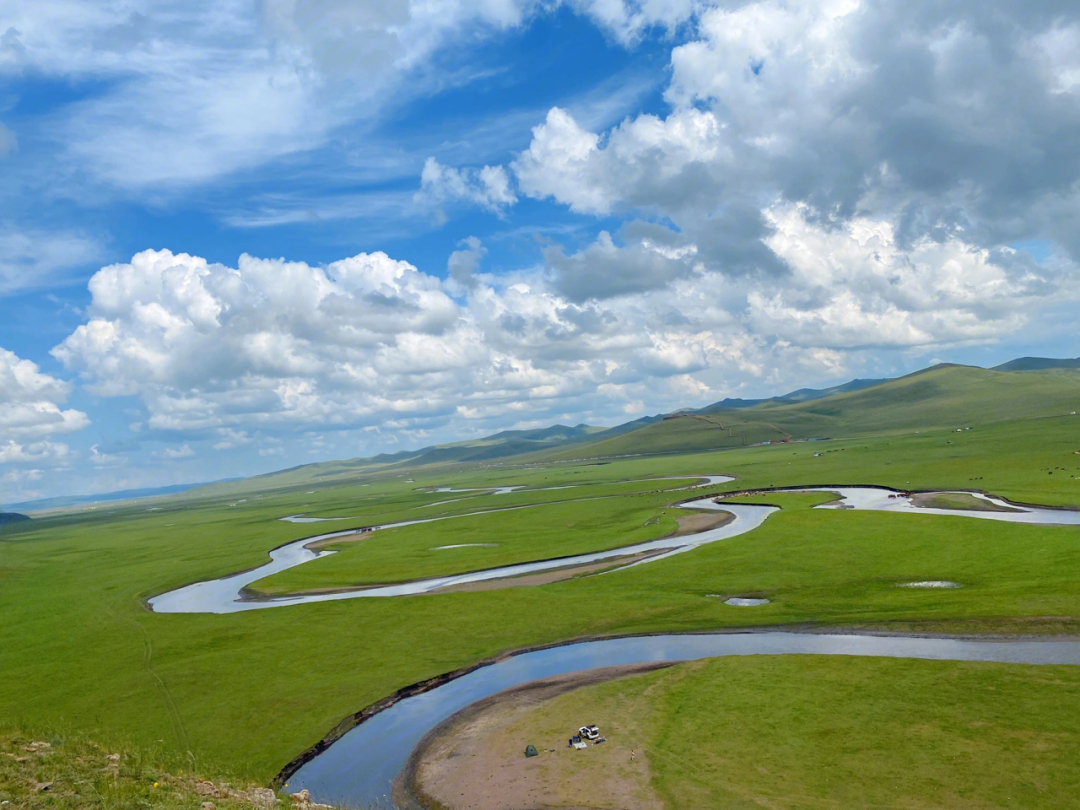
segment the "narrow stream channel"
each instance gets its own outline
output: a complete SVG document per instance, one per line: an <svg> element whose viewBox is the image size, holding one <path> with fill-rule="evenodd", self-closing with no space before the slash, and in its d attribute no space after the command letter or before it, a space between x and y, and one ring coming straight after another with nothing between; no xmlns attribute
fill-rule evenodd
<svg viewBox="0 0 1080 810"><path fill-rule="evenodd" d="M584 642L523 653L476 670L425 693L406 698L355 727L288 778L287 793L308 789L314 801L350 808L392 807L391 785L416 745L431 728L470 704L514 686L545 677L601 667L653 661L683 661L723 656L809 654L1037 664L1080 665L1080 641L982 641L913 637L772 632L648 636Z"/></svg>

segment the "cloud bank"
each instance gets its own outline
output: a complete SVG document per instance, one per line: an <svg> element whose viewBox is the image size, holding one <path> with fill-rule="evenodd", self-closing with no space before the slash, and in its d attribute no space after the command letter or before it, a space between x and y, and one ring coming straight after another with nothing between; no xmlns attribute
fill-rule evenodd
<svg viewBox="0 0 1080 810"><path fill-rule="evenodd" d="M168 251L143 251L127 263L105 267L92 278L89 320L52 351L96 396L138 396L148 409L150 429L221 435L221 447L232 447L253 429L269 431L390 425L416 431L448 420L542 419L556 413L611 413L634 401L679 405L768 372L832 374L847 354L870 348L905 349L970 344L1022 328L1041 307L1077 297L1076 269L1041 266L1015 251L989 252L955 238L901 244L891 223L858 217L841 226L815 222L806 206L779 204L762 212L770 231L762 246L788 269L782 279L714 271L692 251L642 239L634 247L619 247L608 233L575 254L551 247L544 267L506 277L480 273L483 246L473 238L452 256L452 274L446 281L381 253L362 254L321 267L243 255L235 268Z"/></svg>
<svg viewBox="0 0 1080 810"><path fill-rule="evenodd" d="M77 410L61 408L71 390L71 385L40 371L37 365L0 347L0 465L4 465L0 480L6 492L24 493L24 487L42 479L43 470L71 462L72 452L66 443L54 439L58 436L81 430L90 424L87 414Z"/></svg>

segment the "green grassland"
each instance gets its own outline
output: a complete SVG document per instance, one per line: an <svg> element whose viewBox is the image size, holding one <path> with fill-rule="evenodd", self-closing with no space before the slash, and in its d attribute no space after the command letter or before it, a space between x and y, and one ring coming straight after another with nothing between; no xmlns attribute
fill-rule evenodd
<svg viewBox="0 0 1080 810"><path fill-rule="evenodd" d="M292 471L241 486L213 487L167 498L55 514L0 529L0 720L54 727L193 757L201 767L264 782L345 716L404 686L512 649L593 635L790 624L980 632L1077 632L1080 627L1080 528L1011 525L961 517L812 510L823 496L773 494L764 499L784 507L755 532L623 572L530 588L297 605L230 615L155 615L144 607L143 599L178 586L260 565L270 549L295 539L344 528L534 503L530 508L412 527L352 544L348 550L285 573L266 587L328 587L327 583L411 578L616 545L671 531L682 481L631 483L643 478L729 473L739 479L712 491L818 484L877 484L906 489L983 489L1021 502L1080 507L1080 418L1071 416L1056 388L1080 377L1041 372L1021 375L1042 411L995 421L947 422L931 413L926 424L878 436L832 433L833 440L662 455L647 435L636 445L623 435L625 458L599 458L594 445L579 443L577 460L559 457L568 447L467 464L443 463L404 469L379 464L319 478L319 470ZM506 494L434 493L426 488L491 486L576 487ZM709 595L766 592L773 604L753 609L731 608ZM895 585L925 578L954 580L965 586L952 591L913 591ZM489 542L505 544L460 557L428 548L457 542ZM762 675L763 696L780 700L784 660L770 659L778 677ZM277 518L296 513L349 518L339 523L289 524ZM835 397L805 405L828 408Z"/></svg>
<svg viewBox="0 0 1080 810"><path fill-rule="evenodd" d="M399 528L359 536L359 540L328 545L340 552L275 575L250 586L253 591L272 594L403 581L430 576L453 574L534 560L540 557L561 557L643 542L672 533L676 527L675 518L659 509L673 499L670 494L654 494L628 502L628 498L590 499L523 508L538 512L529 516L518 514L519 509ZM476 547L441 549L437 547L460 544L497 544L493 547Z"/></svg>
<svg viewBox="0 0 1080 810"><path fill-rule="evenodd" d="M829 450L862 448L859 438L893 437L898 442L893 459L883 458L876 442L862 471L903 487L896 474L900 465L920 475L939 473L927 487L979 485L993 468L995 485L1025 485L1042 492L1036 473L1064 467L1075 474L1080 464L1080 418L1080 371L1065 369L1008 373L963 366L942 365L865 389L805 402L767 403L739 410L705 409L700 413L652 422L632 431L633 424L576 438L572 443L547 449L522 448L525 452L474 464L436 463L417 468L365 459L309 465L243 481L198 488L181 497L201 501L211 497L330 487L366 480L403 479L445 471L452 476L467 468L476 476L469 485L521 483L509 478L520 471L547 469L554 478L563 473L562 464L602 464L624 459L729 450L791 437L795 439L830 438ZM685 470L666 461L636 469L642 474L665 474ZM847 460L842 464L818 463L813 471L855 471ZM1063 489L1057 481L1046 480L1050 490L1069 492L1061 503L1077 503L1076 490ZM756 464L771 464L778 456L753 455ZM734 466L725 460L722 472L745 466L737 453ZM579 467L583 480L590 480L589 468ZM864 479L846 479L850 483L870 482Z"/></svg>
<svg viewBox="0 0 1080 810"><path fill-rule="evenodd" d="M527 740L543 748L563 744L568 732L587 718L601 727L614 749L636 749L638 770L647 761L652 787L672 810L699 808L809 810L841 807L1054 809L1074 806L1080 789L1080 668L810 656L754 657L695 662L575 690L541 704L513 724L524 746ZM568 757L580 784L589 784L589 759L602 767L612 751L557 752L550 757ZM618 767L632 767L623 750Z"/></svg>
<svg viewBox="0 0 1080 810"><path fill-rule="evenodd" d="M1021 510L988 502L973 495L965 493L939 493L924 498L919 504L926 508L994 512L1011 512L1015 513Z"/></svg>

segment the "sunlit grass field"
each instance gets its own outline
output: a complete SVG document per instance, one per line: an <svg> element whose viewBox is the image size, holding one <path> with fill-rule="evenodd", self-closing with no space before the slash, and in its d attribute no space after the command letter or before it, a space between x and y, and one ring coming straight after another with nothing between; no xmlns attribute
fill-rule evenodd
<svg viewBox="0 0 1080 810"><path fill-rule="evenodd" d="M1080 419L1061 417L873 438L777 445L704 453L550 462L541 455L494 462L365 474L350 481L228 493L202 493L43 517L0 534L0 719L69 729L195 755L201 764L264 782L346 716L405 685L517 648L593 635L789 624L979 632L1075 632L1080 618L1080 529L1016 526L958 517L812 511L816 496L772 496L784 508L753 533L630 570L529 588L290 606L230 615L153 615L142 600L175 587L260 565L268 550L295 539L342 528L543 502L533 507L388 532L285 574L267 585L284 589L412 578L620 545L666 533L675 527L672 503L704 492L675 491L689 480L620 484L641 479L707 473L737 475L739 480L706 491L812 484L878 484L907 489L982 489L1023 502L1080 506ZM428 486L575 487L501 495L432 493ZM711 595L766 592L773 604L753 609L730 608ZM920 591L896 588L903 581L946 578L965 585L957 591ZM289 524L277 518L297 513L349 519L339 523ZM434 552L437 545L491 541L499 547Z"/></svg>
<svg viewBox="0 0 1080 810"><path fill-rule="evenodd" d="M699 808L805 810L844 808L1013 808L1054 810L1075 805L1080 785L1080 668L815 656L764 657L754 656L699 661L579 689L545 702L490 732L515 750L528 742L557 749L544 764L547 779L572 772L574 785L590 784L615 768L643 781L672 810ZM585 718L599 725L609 742L601 748L567 752L564 739Z"/></svg>

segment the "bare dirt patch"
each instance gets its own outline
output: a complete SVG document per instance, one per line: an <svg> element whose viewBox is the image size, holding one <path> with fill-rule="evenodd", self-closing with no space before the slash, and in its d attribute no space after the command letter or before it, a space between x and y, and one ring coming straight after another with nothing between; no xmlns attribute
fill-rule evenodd
<svg viewBox="0 0 1080 810"><path fill-rule="evenodd" d="M539 728L532 724L534 710L544 702L579 688L672 665L669 661L588 670L531 682L498 694L470 706L431 730L417 746L393 789L396 804L413 807L412 801L432 810L511 810L599 808L633 808L637 810L661 810L663 805L650 786L651 773L647 755L632 733L622 733L614 726L601 725L601 731L609 735L609 742L579 750L566 746L573 725ZM523 749L532 743L541 752L537 757L525 758ZM582 718L580 722L602 722L602 718ZM636 745L635 759L629 758Z"/></svg>
<svg viewBox="0 0 1080 810"><path fill-rule="evenodd" d="M362 528L356 530L351 534L343 535L317 540L307 544L305 547L316 552L329 546L360 541L368 539L373 536L374 529L370 528Z"/></svg>
<svg viewBox="0 0 1080 810"><path fill-rule="evenodd" d="M700 512L677 518L678 529L672 536L676 537L696 534L726 525L735 519L731 512Z"/></svg>
<svg viewBox="0 0 1080 810"><path fill-rule="evenodd" d="M609 558L589 564L568 566L520 576L472 582L440 589L436 592L443 593L488 591L508 588L544 585L584 575L591 574L622 567L642 561L661 553L667 553L672 549L661 549L646 553Z"/></svg>

